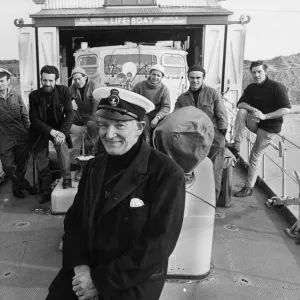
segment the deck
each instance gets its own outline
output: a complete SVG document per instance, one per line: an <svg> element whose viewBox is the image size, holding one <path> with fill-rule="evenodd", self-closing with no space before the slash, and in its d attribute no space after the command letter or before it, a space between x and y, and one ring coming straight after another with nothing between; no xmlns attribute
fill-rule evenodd
<svg viewBox="0 0 300 300"><path fill-rule="evenodd" d="M267 198L266 194L260 189L256 187L252 196L247 198L232 198L232 208L217 208L212 256L212 272L205 280L197 282L181 282L167 281L160 300L227 300L251 300L263 299L268 300L300 300L300 248L296 243L285 235L283 229L291 226L282 210L266 208L264 204ZM63 216L52 216L48 211L49 204L41 205L37 204L38 196L29 196L25 199L16 199L11 193L10 183L6 183L0 187L0 295L0 300L17 300L21 299L36 300L45 299L48 286L61 266L61 253L58 248L62 232ZM246 172L238 165L234 170L233 183L233 191L239 190L242 186Z"/></svg>

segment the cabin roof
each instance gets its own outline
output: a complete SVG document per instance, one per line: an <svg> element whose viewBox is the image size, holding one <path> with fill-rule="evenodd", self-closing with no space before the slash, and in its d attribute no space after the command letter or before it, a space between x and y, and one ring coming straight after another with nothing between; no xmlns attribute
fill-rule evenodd
<svg viewBox="0 0 300 300"><path fill-rule="evenodd" d="M34 14L30 15L31 18L56 17L83 17L81 16L92 17L96 16L103 17L137 16L194 16L211 15L228 16L233 14L233 12L228 10L221 7L126 7L122 8L118 7L100 7L102 8L78 9L44 9Z"/></svg>

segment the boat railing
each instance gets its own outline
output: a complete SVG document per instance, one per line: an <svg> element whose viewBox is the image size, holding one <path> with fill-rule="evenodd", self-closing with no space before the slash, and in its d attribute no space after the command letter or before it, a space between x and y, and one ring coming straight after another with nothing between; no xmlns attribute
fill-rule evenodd
<svg viewBox="0 0 300 300"><path fill-rule="evenodd" d="M291 196L299 196L299 185L293 174L293 172L298 169L297 162L296 156L300 157L300 146L287 138L282 134L277 134L270 146L264 154L262 159L261 168L259 176L269 187L275 194L282 197ZM247 129L246 128L241 148L241 156L244 161L248 163L250 155L251 149L255 141L256 135ZM226 95L223 95L228 113L229 125L228 139L232 142L233 136L234 126L237 110L236 105L227 100Z"/></svg>

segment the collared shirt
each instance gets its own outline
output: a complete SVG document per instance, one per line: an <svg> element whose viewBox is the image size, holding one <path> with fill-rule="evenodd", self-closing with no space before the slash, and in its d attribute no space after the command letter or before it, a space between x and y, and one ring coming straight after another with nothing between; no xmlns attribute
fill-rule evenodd
<svg viewBox="0 0 300 300"><path fill-rule="evenodd" d="M6 150L10 149L15 146L22 144L27 143L28 139L28 131L30 124L28 112L24 103L20 95L16 91L12 89L8 89L8 94L7 92L6 98L0 97L0 136L1 140L0 145L0 153L2 153Z"/></svg>

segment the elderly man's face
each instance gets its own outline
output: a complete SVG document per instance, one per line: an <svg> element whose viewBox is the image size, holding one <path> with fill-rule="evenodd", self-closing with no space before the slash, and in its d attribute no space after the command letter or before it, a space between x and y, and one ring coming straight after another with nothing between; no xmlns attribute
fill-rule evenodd
<svg viewBox="0 0 300 300"><path fill-rule="evenodd" d="M55 78L55 74L42 73L41 78L42 84L42 88L45 93L49 93L52 92L55 86L56 82Z"/></svg>
<svg viewBox="0 0 300 300"><path fill-rule="evenodd" d="M159 84L161 81L163 77L163 75L160 71L156 70L152 70L150 74L150 81L154 84Z"/></svg>
<svg viewBox="0 0 300 300"><path fill-rule="evenodd" d="M10 78L9 80L6 75L5 75L1 77L1 74L0 77L0 91L8 90L7 89L10 82Z"/></svg>
<svg viewBox="0 0 300 300"><path fill-rule="evenodd" d="M107 119L100 117L100 125L99 134L105 148L108 154L113 155L122 155L129 151L133 145L137 142L138 138L142 133L146 122L139 122L135 120L127 121L120 121Z"/></svg>
<svg viewBox="0 0 300 300"><path fill-rule="evenodd" d="M200 71L193 71L188 74L188 78L190 83L190 87L192 91L194 91L198 90L202 86L204 78L204 74Z"/></svg>
<svg viewBox="0 0 300 300"><path fill-rule="evenodd" d="M73 76L74 85L78 88L82 88L85 85L87 77L80 73L75 73Z"/></svg>

